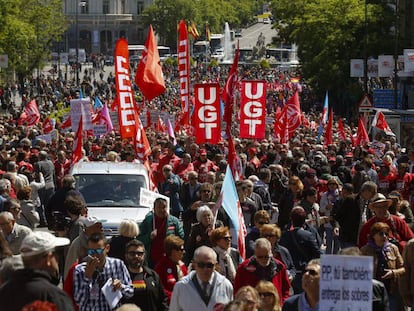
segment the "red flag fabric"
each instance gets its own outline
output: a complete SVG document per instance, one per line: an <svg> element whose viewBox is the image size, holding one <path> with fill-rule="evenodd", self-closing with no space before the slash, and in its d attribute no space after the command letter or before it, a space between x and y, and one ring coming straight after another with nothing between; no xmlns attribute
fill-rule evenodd
<svg viewBox="0 0 414 311"><path fill-rule="evenodd" d="M178 54L178 67L180 86L180 93L183 110L182 125L185 126L190 124L190 97L189 99L190 91L190 52L188 40L188 32L186 22L182 19L179 24L179 31Z"/></svg>
<svg viewBox="0 0 414 311"><path fill-rule="evenodd" d="M265 134L266 122L265 118L266 114L266 81L243 81L241 85L240 116L240 138L257 139L265 139Z"/></svg>
<svg viewBox="0 0 414 311"><path fill-rule="evenodd" d="M193 116L192 124L194 128L196 140L196 144L206 143L217 144L221 138L220 106L220 86L216 83L208 83L204 84L194 84L195 102L195 106Z"/></svg>
<svg viewBox="0 0 414 311"><path fill-rule="evenodd" d="M82 114L78 125L77 133L76 131L75 141L73 145L72 161L72 165L78 162L82 157L83 134L83 123Z"/></svg>
<svg viewBox="0 0 414 311"><path fill-rule="evenodd" d="M325 138L324 145L326 145L327 146L332 144L333 142L333 110L331 107L329 117L325 132Z"/></svg>
<svg viewBox="0 0 414 311"><path fill-rule="evenodd" d="M18 120L18 124L21 125L25 124L25 123L29 126L33 126L37 124L40 120L40 115L37 104L35 99L34 99L27 103L22 112Z"/></svg>
<svg viewBox="0 0 414 311"><path fill-rule="evenodd" d="M275 128L275 133L281 133L281 136L285 136L287 131L288 134L287 141L285 137L282 139L286 142L293 137L297 128L301 125L302 121L302 115L300 105L298 92L296 91L292 97L288 101L284 106L282 110L282 117L280 118L280 122L277 122L277 128ZM285 120L287 120L287 123L285 127Z"/></svg>
<svg viewBox="0 0 414 311"><path fill-rule="evenodd" d="M368 134L365 128L363 118L360 118L359 120L357 132L357 136L355 140L355 146L360 146L364 145L369 142L370 142Z"/></svg>
<svg viewBox="0 0 414 311"><path fill-rule="evenodd" d="M54 122L48 117L44 120L43 125L43 134L47 134L51 132L52 130L53 132L54 126Z"/></svg>
<svg viewBox="0 0 414 311"><path fill-rule="evenodd" d="M223 92L222 97L224 104L224 112L223 119L226 123L226 132L228 136L231 128L232 121L232 117L234 108L234 104L235 92L238 86L238 72L239 50L239 43L238 43L232 66L229 72Z"/></svg>
<svg viewBox="0 0 414 311"><path fill-rule="evenodd" d="M341 117L338 122L338 133L340 140L341 140L345 141L346 139L346 135L342 119Z"/></svg>
<svg viewBox="0 0 414 311"><path fill-rule="evenodd" d="M157 132L168 133L168 131L167 127L164 122L161 118L162 117L158 116L157 124L156 126L156 130Z"/></svg>
<svg viewBox="0 0 414 311"><path fill-rule="evenodd" d="M138 159L143 163L146 161L151 153L151 147L147 138L146 133L139 118L138 117L136 131L135 135L134 140L135 151Z"/></svg>
<svg viewBox="0 0 414 311"><path fill-rule="evenodd" d="M136 72L135 79L135 83L140 89L146 99L151 100L164 92L166 88L162 71L156 39L153 30L152 25L150 25L149 32L146 40L144 52L143 50L141 59Z"/></svg>
<svg viewBox="0 0 414 311"><path fill-rule="evenodd" d="M281 122L280 139L280 143L284 144L289 142L289 120L288 107L286 104L282 110Z"/></svg>
<svg viewBox="0 0 414 311"><path fill-rule="evenodd" d="M228 138L228 163L230 167L233 177L235 181L238 181L243 179L242 169L242 165L240 157L237 154L234 144L233 137L230 135Z"/></svg>
<svg viewBox="0 0 414 311"><path fill-rule="evenodd" d="M115 51L115 69L116 91L116 100L118 107L118 115L121 137L122 139L135 138L138 115L136 109L131 81L130 80L130 70L128 46L128 41L122 38L117 41Z"/></svg>
<svg viewBox="0 0 414 311"><path fill-rule="evenodd" d="M395 135L390 128L386 120L384 115L381 111L377 111L374 118L372 123L372 127L375 127L383 131L388 135L391 136L395 136Z"/></svg>
<svg viewBox="0 0 414 311"><path fill-rule="evenodd" d="M151 117L151 111L152 110L148 109L146 111L146 128L150 128L152 126Z"/></svg>
<svg viewBox="0 0 414 311"><path fill-rule="evenodd" d="M60 127L61 129L65 129L71 127L72 124L71 119L70 113L65 120L61 123Z"/></svg>

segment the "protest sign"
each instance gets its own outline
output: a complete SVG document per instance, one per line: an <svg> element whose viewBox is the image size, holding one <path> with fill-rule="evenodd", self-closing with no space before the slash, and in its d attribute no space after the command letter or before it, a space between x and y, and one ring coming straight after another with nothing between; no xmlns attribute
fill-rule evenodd
<svg viewBox="0 0 414 311"><path fill-rule="evenodd" d="M353 310L364 311L372 311L372 295L373 261L373 257L363 256L350 256L328 255L322 255L321 260L320 291L319 311L349 311Z"/></svg>
<svg viewBox="0 0 414 311"><path fill-rule="evenodd" d="M154 201L158 198L162 198L166 200L167 202L167 209L169 213L170 203L170 198L161 194L151 191L141 187L140 190L140 200L139 204L142 206L149 207L152 211L154 206Z"/></svg>

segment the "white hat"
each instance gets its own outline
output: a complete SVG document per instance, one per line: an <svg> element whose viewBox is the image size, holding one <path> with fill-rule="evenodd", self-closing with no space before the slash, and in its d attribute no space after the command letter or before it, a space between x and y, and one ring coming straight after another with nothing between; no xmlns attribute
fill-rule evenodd
<svg viewBox="0 0 414 311"><path fill-rule="evenodd" d="M33 256L53 250L56 247L68 245L71 241L67 238L63 238L57 237L47 232L43 231L37 231L30 234L23 239L20 249L21 255L23 257Z"/></svg>
<svg viewBox="0 0 414 311"><path fill-rule="evenodd" d="M82 217L81 216L80 221L83 225L83 226L87 228L92 226L96 224L96 223L100 223L104 222L103 220L99 220L99 219L95 217L90 216L88 217Z"/></svg>

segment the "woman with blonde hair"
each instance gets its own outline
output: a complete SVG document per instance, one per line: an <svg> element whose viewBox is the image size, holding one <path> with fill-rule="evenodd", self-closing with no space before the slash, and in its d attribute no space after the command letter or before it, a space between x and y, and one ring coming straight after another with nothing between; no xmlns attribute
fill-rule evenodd
<svg viewBox="0 0 414 311"><path fill-rule="evenodd" d="M108 256L125 260L125 247L127 243L136 238L139 234L139 228L135 220L129 219L123 219L119 226L119 235L112 238L110 242L110 248Z"/></svg>
<svg viewBox="0 0 414 311"><path fill-rule="evenodd" d="M246 305L243 311L258 311L259 301L259 296L257 291L254 287L250 286L242 286L237 292L235 296L235 300L244 302L247 304Z"/></svg>
<svg viewBox="0 0 414 311"><path fill-rule="evenodd" d="M271 282L262 280L256 285L256 289L258 293L260 298L259 309L262 311L280 311L281 309L280 304L280 300L279 296L275 287Z"/></svg>

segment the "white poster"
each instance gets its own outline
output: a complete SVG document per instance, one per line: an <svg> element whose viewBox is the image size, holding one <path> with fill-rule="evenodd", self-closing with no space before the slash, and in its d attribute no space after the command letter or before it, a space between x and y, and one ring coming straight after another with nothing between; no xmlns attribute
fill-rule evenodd
<svg viewBox="0 0 414 311"><path fill-rule="evenodd" d="M414 49L404 49L404 71L407 72L413 72L414 70Z"/></svg>
<svg viewBox="0 0 414 311"><path fill-rule="evenodd" d="M167 202L167 209L169 213L170 203L170 198L161 194L148 190L142 187L140 189L140 200L139 205L147 207L151 209L149 210L153 210L154 205L154 201L158 198L162 198L166 200Z"/></svg>
<svg viewBox="0 0 414 311"><path fill-rule="evenodd" d="M369 78L374 77L378 77L378 59L369 59L367 62L367 75Z"/></svg>
<svg viewBox="0 0 414 311"><path fill-rule="evenodd" d="M82 98L80 99L72 99L70 102L70 106L71 110L70 111L72 127L72 131L76 132L80 120L81 114L82 116L83 126L83 130L89 130L93 129L92 121L91 119L90 98Z"/></svg>
<svg viewBox="0 0 414 311"><path fill-rule="evenodd" d="M68 64L69 62L69 54L67 53L60 53L60 62L63 64Z"/></svg>
<svg viewBox="0 0 414 311"><path fill-rule="evenodd" d="M394 57L391 55L380 55L378 58L378 76L381 77L392 77L394 74Z"/></svg>
<svg viewBox="0 0 414 311"><path fill-rule="evenodd" d="M368 311L372 311L372 294L373 262L373 258L368 256L350 256L328 255L322 255L321 260L320 293L319 311L347 311L351 310Z"/></svg>
<svg viewBox="0 0 414 311"><path fill-rule="evenodd" d="M351 59L350 64L350 77L363 77L364 75L364 60L362 59Z"/></svg>

